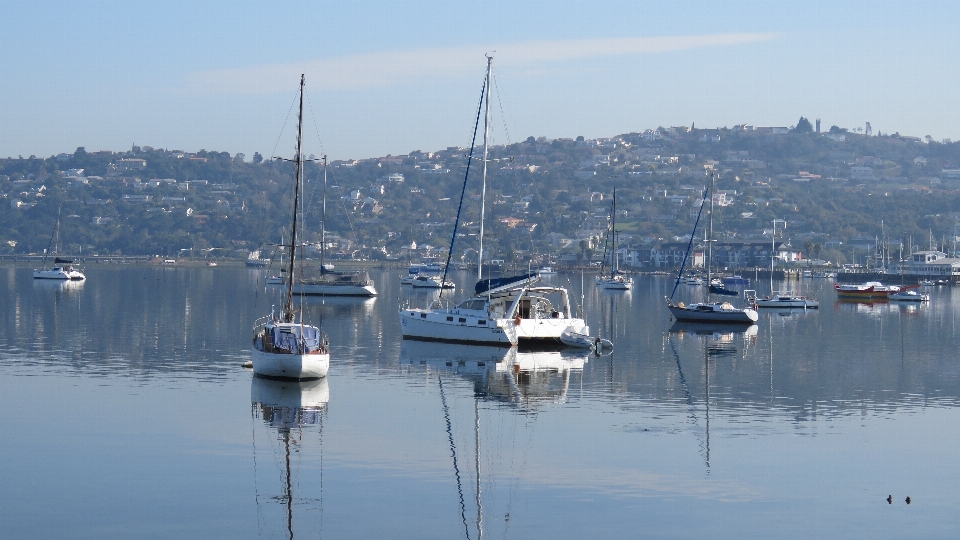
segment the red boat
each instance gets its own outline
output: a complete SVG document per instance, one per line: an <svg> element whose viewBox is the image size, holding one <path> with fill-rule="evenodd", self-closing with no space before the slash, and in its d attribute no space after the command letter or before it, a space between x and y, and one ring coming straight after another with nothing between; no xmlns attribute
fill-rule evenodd
<svg viewBox="0 0 960 540"><path fill-rule="evenodd" d="M868 299L877 298L887 298L891 294L919 287L919 284L906 286L892 285L884 285L879 282L874 281L861 284L836 284L834 285L838 298Z"/></svg>

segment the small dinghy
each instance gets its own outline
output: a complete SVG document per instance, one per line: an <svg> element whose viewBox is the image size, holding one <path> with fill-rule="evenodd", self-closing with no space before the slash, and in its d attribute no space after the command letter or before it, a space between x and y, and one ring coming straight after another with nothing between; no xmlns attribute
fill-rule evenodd
<svg viewBox="0 0 960 540"><path fill-rule="evenodd" d="M560 334L560 340L564 345L575 348L590 349L598 354L605 350L612 350L613 346L612 341L598 337L594 337L578 332L571 328L569 328Z"/></svg>

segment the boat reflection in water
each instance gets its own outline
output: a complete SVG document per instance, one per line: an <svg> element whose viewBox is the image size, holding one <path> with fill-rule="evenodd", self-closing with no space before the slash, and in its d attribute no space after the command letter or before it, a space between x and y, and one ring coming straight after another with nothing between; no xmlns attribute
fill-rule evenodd
<svg viewBox="0 0 960 540"><path fill-rule="evenodd" d="M255 472L255 490L260 532L268 537L281 535L292 539L297 534L310 537L319 536L322 512L322 470L311 479L300 472L301 464L308 470L315 469L314 464L323 464L319 458L322 445L322 428L329 396L329 386L326 378L308 381L279 381L253 376L251 386L252 414L255 426L253 434L255 471L266 471L264 481L257 477L260 473ZM282 470L279 483L273 471ZM295 486L301 493L294 493Z"/></svg>
<svg viewBox="0 0 960 540"><path fill-rule="evenodd" d="M530 477L531 461L538 459L529 430L541 414L546 414L551 404L566 400L572 374L581 372L590 355L584 351L567 351L522 352L515 348L404 341L400 352L400 364L418 376L426 374L428 380L435 380L438 397L437 406L443 416L445 429L438 426L437 435L449 450L451 482L455 483L459 504L460 536L468 538L505 537L510 525L512 508L526 506L516 497L525 491L522 486Z"/></svg>
<svg viewBox="0 0 960 540"><path fill-rule="evenodd" d="M550 351L520 352L516 347L509 348L414 341L406 340L401 343L400 365L451 373L474 384L474 394L485 401L511 403L520 406L541 402L561 402L565 400L572 373L581 373L590 356L590 352L585 350L569 349Z"/></svg>
<svg viewBox="0 0 960 540"><path fill-rule="evenodd" d="M758 334L758 328L757 324L740 325L716 324L676 321L669 329L670 334L674 334L682 340L687 334L706 339L706 351L709 356L722 356L735 354L737 350L736 345L741 339L745 348L756 343Z"/></svg>
<svg viewBox="0 0 960 540"><path fill-rule="evenodd" d="M73 294L83 289L86 280L63 280L41 279L37 279L33 281L35 289L40 290L47 290L59 293Z"/></svg>

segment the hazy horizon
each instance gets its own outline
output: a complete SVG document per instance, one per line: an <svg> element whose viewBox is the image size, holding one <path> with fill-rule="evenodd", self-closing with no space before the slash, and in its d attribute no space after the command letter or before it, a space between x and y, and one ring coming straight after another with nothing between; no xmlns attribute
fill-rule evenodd
<svg viewBox="0 0 960 540"><path fill-rule="evenodd" d="M960 49L951 25L960 11L953 3L861 2L542 2L281 2L268 5L236 1L188 2L0 2L0 156L48 156L77 149L122 151L134 144L193 152L203 149L269 156L290 154L290 143L279 135L292 124L290 113L301 72L307 75L309 135L331 159L359 159L468 145L488 52L495 57L496 145L521 141L529 136L598 138L663 126L730 127L736 125L793 126L800 116L851 129L871 122L874 132L959 139L960 115L950 101L960 88L960 78L950 68Z"/></svg>

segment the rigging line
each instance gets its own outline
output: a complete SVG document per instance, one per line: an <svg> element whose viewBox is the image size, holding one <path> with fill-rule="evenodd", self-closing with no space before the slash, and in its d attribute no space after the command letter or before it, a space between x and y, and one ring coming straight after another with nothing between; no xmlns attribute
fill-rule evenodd
<svg viewBox="0 0 960 540"><path fill-rule="evenodd" d="M290 107L282 125L280 132L274 146L273 150L270 154L271 156L276 156L279 143L282 137L291 114L294 106L297 102L298 94L295 94L293 100L290 105ZM272 157L271 160L275 160L277 157Z"/></svg>
<svg viewBox="0 0 960 540"><path fill-rule="evenodd" d="M673 290L670 296L671 300L672 300L679 285L685 265L686 265L692 244L696 235L696 230L702 215L704 204L706 202L707 190L706 187L701 200L701 204L693 231L691 234L689 243L682 262L680 270L678 273ZM713 196L711 192L711 197Z"/></svg>
<svg viewBox="0 0 960 540"><path fill-rule="evenodd" d="M315 131L320 149L322 155L326 154L326 152L321 138L319 132L319 124L316 118L316 116L312 107L312 102L309 95L307 95L307 103L310 114L314 122Z"/></svg>
<svg viewBox="0 0 960 540"><path fill-rule="evenodd" d="M440 282L445 282L449 268L452 255L455 246L465 192L471 164L473 160L473 155L476 144L476 139L480 118L480 114L483 108L484 97L487 91L487 82L485 77L481 92L473 133L470 150L467 161L461 195L455 222L453 234L442 278ZM439 302L443 296L444 289L441 286L437 301Z"/></svg>
<svg viewBox="0 0 960 540"><path fill-rule="evenodd" d="M460 473L457 460L456 448L453 436L451 420L440 374L438 371L438 379L439 387L448 437L456 480L461 512L462 523L463 523L467 540L470 539L469 527L466 518L465 502Z"/></svg>
<svg viewBox="0 0 960 540"><path fill-rule="evenodd" d="M499 87L497 75L493 75L493 82L496 89L497 101L501 112L501 116L506 138L506 145L512 144L511 139L507 125L506 119L506 115L501 98L501 93Z"/></svg>

